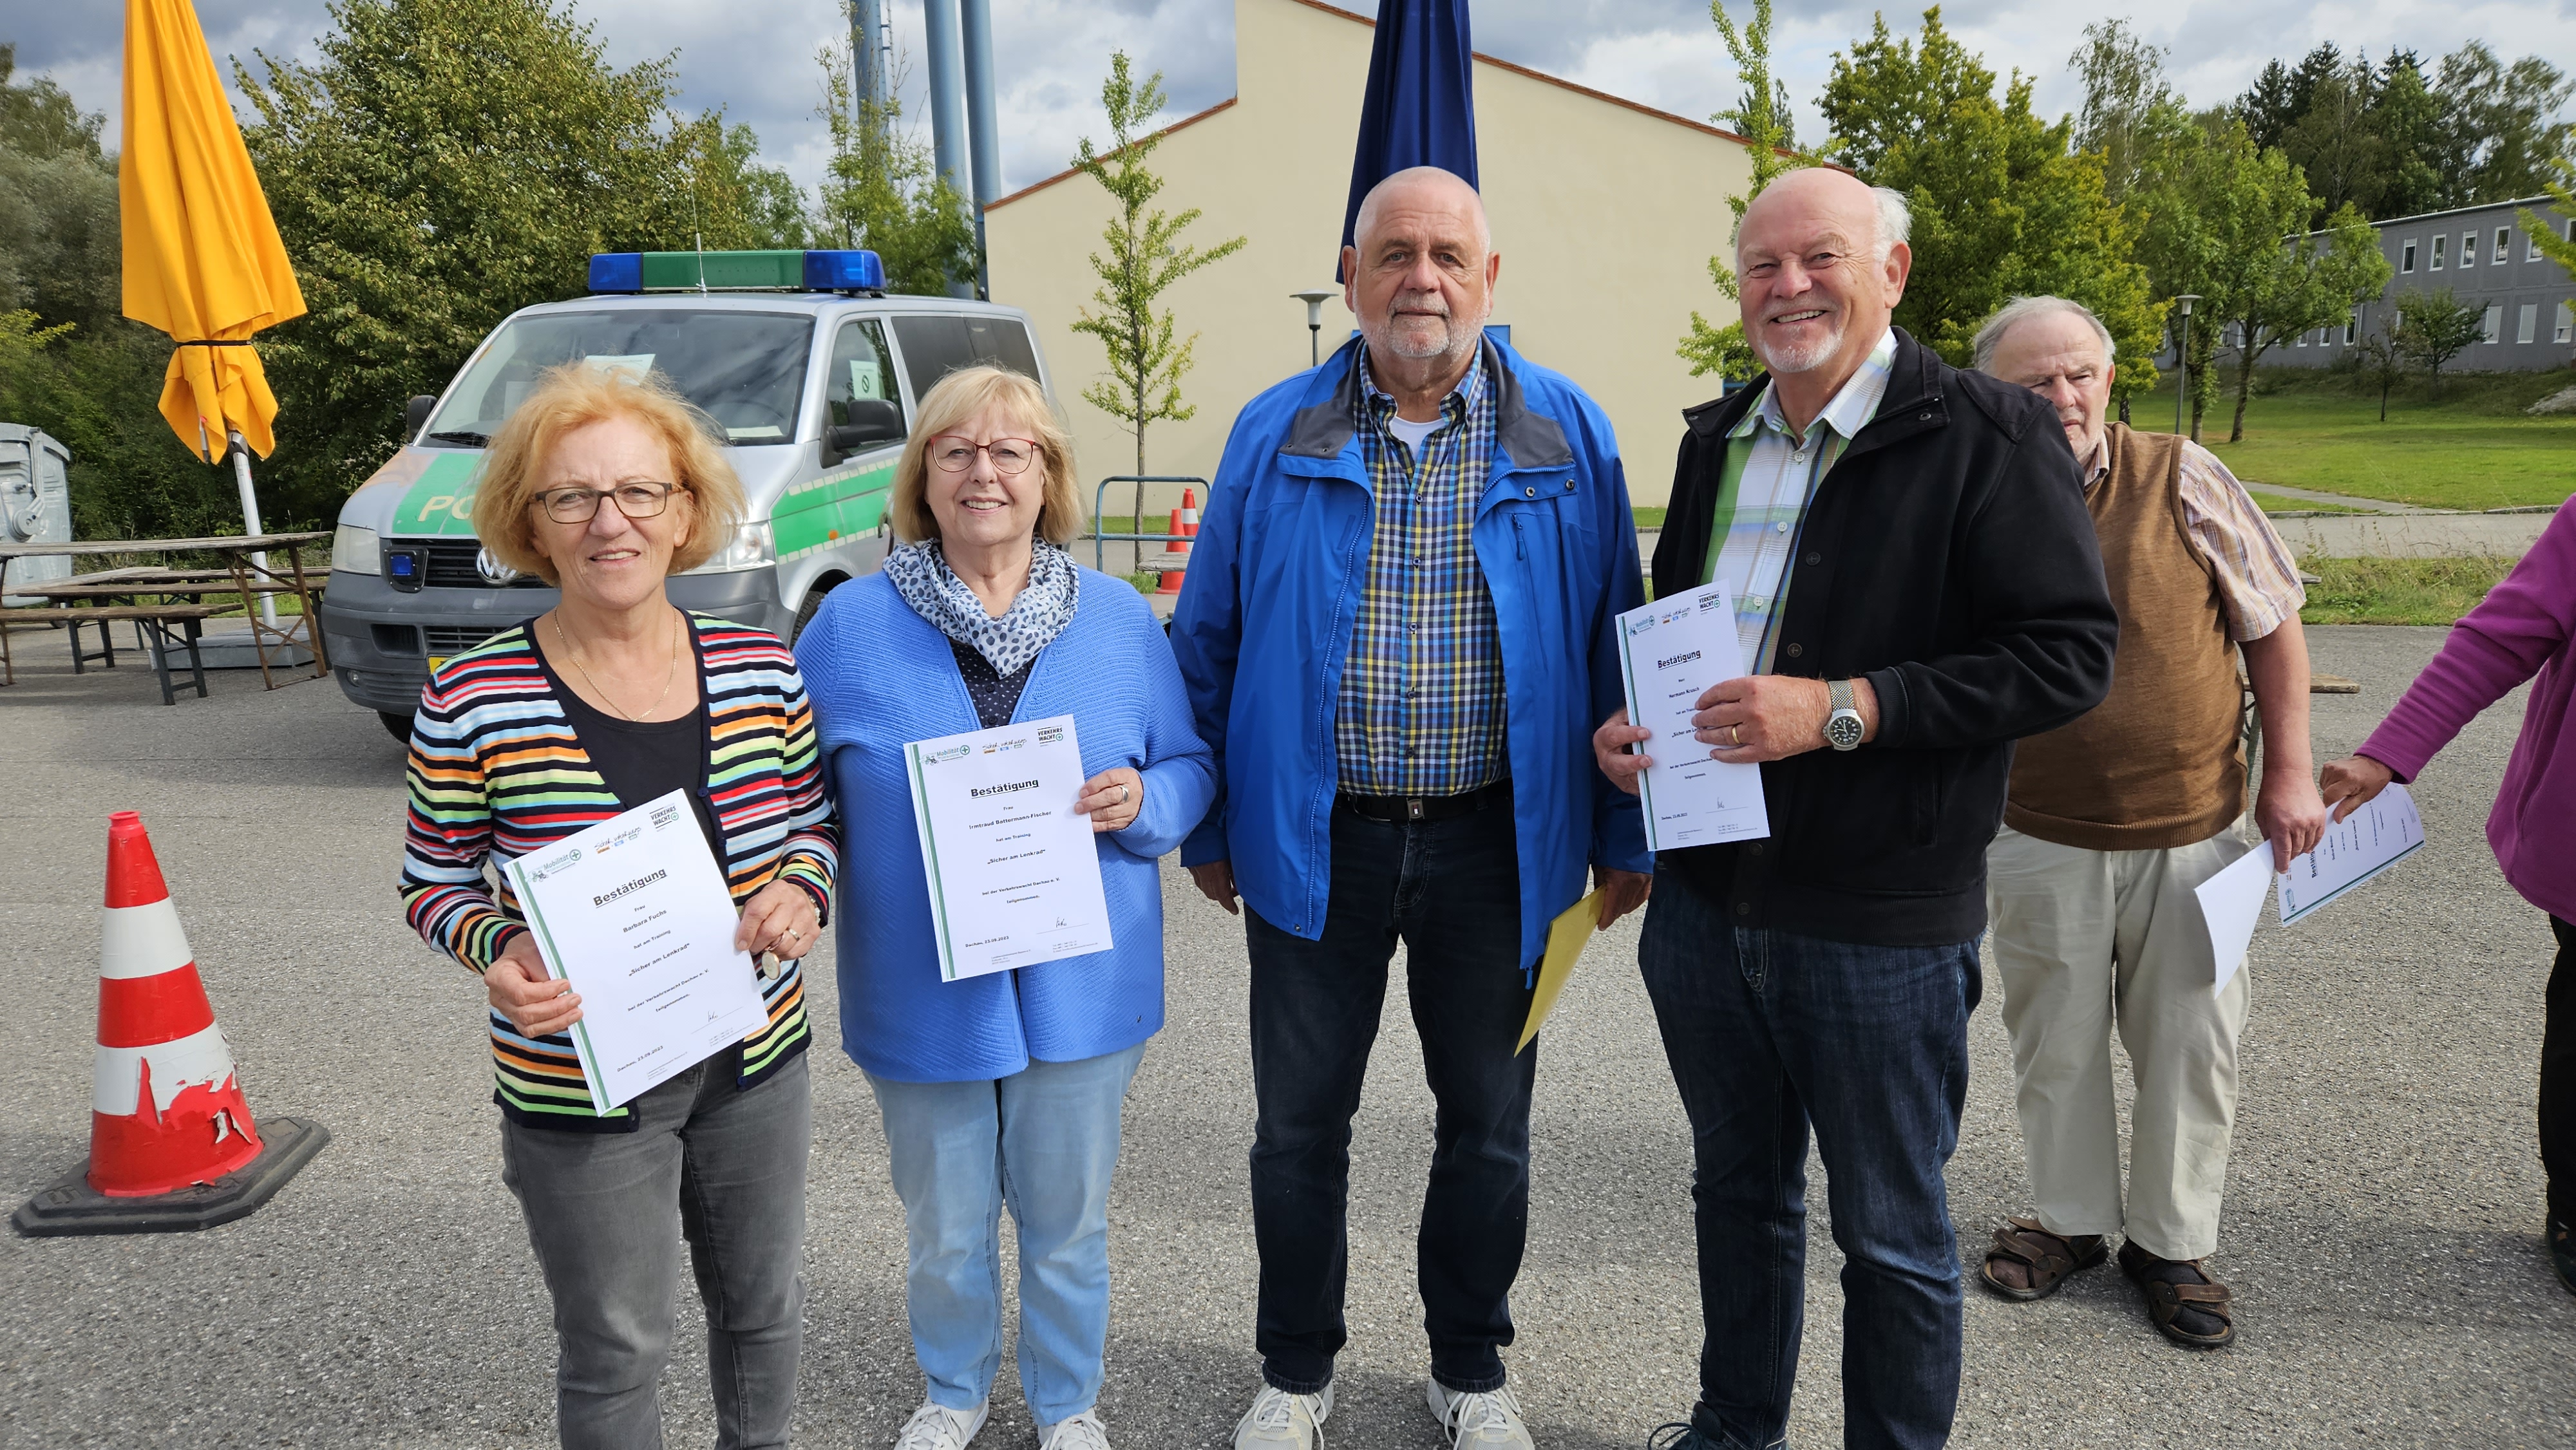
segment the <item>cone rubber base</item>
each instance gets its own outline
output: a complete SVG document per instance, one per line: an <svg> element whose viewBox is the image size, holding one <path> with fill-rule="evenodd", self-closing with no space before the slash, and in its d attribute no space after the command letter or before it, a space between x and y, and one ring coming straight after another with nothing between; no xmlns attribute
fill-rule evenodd
<svg viewBox="0 0 2576 1450"><path fill-rule="evenodd" d="M196 1231L246 1217L262 1206L328 1142L330 1133L317 1122L291 1117L261 1119L262 1152L249 1163L215 1181L152 1197L108 1197L88 1185L85 1166L34 1196L14 1213L11 1224L23 1236L85 1235Z"/></svg>

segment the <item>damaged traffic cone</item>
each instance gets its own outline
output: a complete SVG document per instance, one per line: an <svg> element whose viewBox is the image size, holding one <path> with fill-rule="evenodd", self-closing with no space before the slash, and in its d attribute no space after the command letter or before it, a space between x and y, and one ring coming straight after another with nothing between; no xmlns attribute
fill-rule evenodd
<svg viewBox="0 0 2576 1450"><path fill-rule="evenodd" d="M37 1195L13 1220L23 1234L154 1231L208 1227L254 1211L328 1140L320 1126L292 1118L277 1120L264 1138L237 1081L233 1063L143 825L134 811L111 816L94 1068L91 1152L86 1172Z"/></svg>

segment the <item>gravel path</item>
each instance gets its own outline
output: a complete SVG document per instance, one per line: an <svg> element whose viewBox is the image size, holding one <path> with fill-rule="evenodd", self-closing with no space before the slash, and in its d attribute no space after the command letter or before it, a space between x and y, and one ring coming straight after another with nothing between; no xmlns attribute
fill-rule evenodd
<svg viewBox="0 0 2576 1450"><path fill-rule="evenodd" d="M317 1117L336 1135L323 1155L258 1216L202 1235L0 1242L0 1445L533 1447L551 1443L547 1303L499 1169L476 991L403 929L392 892L400 809L398 747L324 682L265 693L239 673L165 711L141 669L73 680L50 636L20 635L23 685L0 692L0 758L15 789L0 806L0 982L0 1186L19 1198L79 1163L84 1147L105 814L142 809L257 1111ZM2115 1272L2088 1272L2054 1300L2022 1307L1971 1294L1961 1446L2536 1446L2576 1444L2576 1303L2547 1274L2530 1123L2547 927L2499 881L2479 830L2519 713L2519 698L2471 728L2421 784L2433 850L2299 930L2260 932L2230 1212L2217 1268L2240 1292L2240 1347L2196 1356L2165 1346ZM1634 925L1594 945L1542 1050L1532 1244L1515 1303L1522 1335L1508 1356L1543 1447L1631 1447L1690 1403L1697 1341L1683 1124L1634 970ZM1136 1082L1112 1224L1117 1291L1105 1416L1121 1447L1221 1446L1255 1379L1245 1157L1251 1121L1241 931L1170 873L1171 1018ZM802 1443L882 1448L920 1396L902 1315L902 1229L865 1080L834 1048L818 1048ZM1409 1263L1430 1115L1412 1023L1390 1012L1354 1146L1351 1319L1332 1446L1434 1450ZM1951 1190L1966 1252L2025 1197L2004 1038L1992 1003L1974 1018L1975 1079ZM2439 630L2314 629L2317 668L2361 681L2362 695L2317 700L2321 758L2356 743L2439 642ZM1792 1444L1838 1443L1838 1289L1818 1184L1809 1333ZM712 1441L697 1310L689 1306L664 1396L676 1445ZM985 1446L1034 1443L1007 1371ZM817 1022L836 1021L829 955L814 963Z"/></svg>

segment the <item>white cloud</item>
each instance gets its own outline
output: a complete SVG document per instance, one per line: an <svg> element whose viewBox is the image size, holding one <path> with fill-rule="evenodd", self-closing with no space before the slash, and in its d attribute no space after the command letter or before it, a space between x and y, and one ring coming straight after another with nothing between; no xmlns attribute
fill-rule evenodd
<svg viewBox="0 0 2576 1450"><path fill-rule="evenodd" d="M1173 121L1233 92L1233 0L993 0L1004 189L1016 189L1064 168L1081 136L1107 136L1098 94L1113 50L1126 49L1140 72L1164 71ZM818 45L846 46L847 33L831 0L572 0L621 67L675 51L686 105L718 107L758 130L769 158L809 185L821 174L827 148L813 56ZM2204 105L2234 96L2273 55L2294 58L2319 42L2364 46L2375 57L2398 45L2434 58L2481 35L2503 55L2576 56L2576 5L2567 0L2476 0L2444 10L2391 0L2185 0L2136 16L2140 33L2173 49L2171 68L2184 93ZM1476 42L1490 54L1697 119L1732 103L1739 86L1714 28L1697 0L1475 0ZM2000 75L2017 67L2037 78L2036 103L2051 116L2081 102L2064 63L2097 11L2039 0L1952 0L1944 21ZM27 8L0 38L17 40L21 70L47 73L116 124L121 6L77 4ZM1829 0L1818 6L1778 11L1777 67L1798 107L1801 136L1823 133L1813 104L1830 70L1831 54L1867 32L1874 5ZM218 59L261 48L278 57L310 58L315 37L329 22L322 0L200 0L199 12ZM911 63L903 95L907 122L928 137L920 0L896 0L893 16L898 43ZM1913 9L1889 7L1890 21L1908 32L1919 23Z"/></svg>

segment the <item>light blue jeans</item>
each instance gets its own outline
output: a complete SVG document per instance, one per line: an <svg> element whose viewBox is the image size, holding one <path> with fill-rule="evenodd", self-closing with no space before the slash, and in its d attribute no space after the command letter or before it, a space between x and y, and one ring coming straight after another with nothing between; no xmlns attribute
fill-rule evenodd
<svg viewBox="0 0 2576 1450"><path fill-rule="evenodd" d="M1000 1216L1006 1204L1018 1229L1020 1329L1017 1357L1022 1391L1036 1425L1045 1428L1093 1407L1101 1387L1109 1305L1106 1205L1119 1149L1123 1096L1144 1053L1142 1043L1120 1052L1068 1063L1037 1062L1003 1079L939 1083L899 1082L868 1074L881 1110L895 1189L905 1207L909 1242L908 1311L915 1348L933 1403L968 1410L988 1399L1002 1360Z"/></svg>

